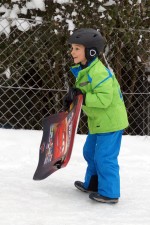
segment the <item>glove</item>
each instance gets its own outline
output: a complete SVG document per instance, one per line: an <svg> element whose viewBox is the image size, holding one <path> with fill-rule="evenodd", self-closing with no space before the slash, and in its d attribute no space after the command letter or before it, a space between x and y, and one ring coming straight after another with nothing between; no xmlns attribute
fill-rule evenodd
<svg viewBox="0 0 150 225"><path fill-rule="evenodd" d="M70 88L69 91L63 99L63 106L65 111L67 111L70 107L70 106L73 101L75 96L82 94L84 96L81 90L77 88ZM85 97L82 98L85 99Z"/></svg>
<svg viewBox="0 0 150 225"><path fill-rule="evenodd" d="M63 99L63 107L64 111L68 111L68 109L69 109L72 102L70 100L69 102L68 93Z"/></svg>

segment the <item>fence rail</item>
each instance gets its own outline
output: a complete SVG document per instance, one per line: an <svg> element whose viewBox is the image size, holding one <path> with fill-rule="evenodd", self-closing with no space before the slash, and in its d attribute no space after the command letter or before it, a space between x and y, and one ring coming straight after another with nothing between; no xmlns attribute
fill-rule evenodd
<svg viewBox="0 0 150 225"><path fill-rule="evenodd" d="M68 87L73 85L75 80L68 70L72 64L66 40L69 33L67 31L57 32L54 26L48 22L43 22L23 32L25 20L19 21L21 29L18 29L19 25L12 27L10 33L6 36L7 28L3 27L6 31L0 33L0 127L9 128L38 129L42 129L42 119L49 114L58 112L62 110L62 99L67 91ZM130 125L126 132L129 134L150 135L150 65L149 50L150 52L149 38L150 30L137 30L129 29L128 31L124 29L110 29L109 34L104 29L102 32L107 40L107 44L104 55L100 56L102 61L114 72L121 86L128 113ZM78 132L83 133L88 133L86 120L86 116L82 113ZM34 24L34 21L28 20L28 23Z"/></svg>

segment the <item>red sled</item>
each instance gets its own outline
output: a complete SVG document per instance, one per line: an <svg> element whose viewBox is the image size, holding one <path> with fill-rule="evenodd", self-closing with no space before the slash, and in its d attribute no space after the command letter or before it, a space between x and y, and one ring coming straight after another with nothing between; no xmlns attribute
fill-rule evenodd
<svg viewBox="0 0 150 225"><path fill-rule="evenodd" d="M70 107L70 108L69 112L62 112L55 114L49 116L43 119L43 134L39 152L39 160L37 168L33 177L34 180L40 180L44 179L59 169L64 168L68 163L70 159L72 151L75 136L78 125L81 109L83 99L83 95L78 95L74 100Z"/></svg>

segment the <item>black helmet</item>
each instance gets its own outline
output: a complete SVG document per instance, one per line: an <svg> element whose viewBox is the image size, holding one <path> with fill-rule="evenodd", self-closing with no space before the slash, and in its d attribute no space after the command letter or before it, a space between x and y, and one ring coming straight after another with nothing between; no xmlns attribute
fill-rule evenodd
<svg viewBox="0 0 150 225"><path fill-rule="evenodd" d="M89 57L92 58L98 55L99 55L100 52L103 52L105 44L105 40L102 36L97 30L90 28L82 28L74 31L72 35L70 37L68 41L69 44L81 44L85 46L86 50L86 58L89 59Z"/></svg>

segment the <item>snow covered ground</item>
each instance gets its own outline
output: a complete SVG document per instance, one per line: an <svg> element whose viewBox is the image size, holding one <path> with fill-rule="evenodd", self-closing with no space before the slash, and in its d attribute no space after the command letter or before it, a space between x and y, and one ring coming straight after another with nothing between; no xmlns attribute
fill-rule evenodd
<svg viewBox="0 0 150 225"><path fill-rule="evenodd" d="M83 180L86 164L82 156L82 149L86 136L84 135L76 135L74 147L71 159L67 167L58 171L42 181L33 181L32 178L38 163L39 147L42 135L42 131L12 130L0 129L0 224L3 225L88 225L150 225L150 141L150 137L130 136L123 136L122 148L119 159L120 163L121 185L121 197L119 203L115 205L102 204L93 201L88 198L88 194L82 193L75 188L73 184L75 180Z"/></svg>

